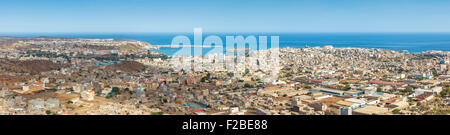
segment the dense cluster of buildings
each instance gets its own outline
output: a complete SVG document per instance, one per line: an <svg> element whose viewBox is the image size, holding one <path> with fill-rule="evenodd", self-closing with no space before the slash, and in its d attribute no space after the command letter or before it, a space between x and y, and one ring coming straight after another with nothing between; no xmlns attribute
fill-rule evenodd
<svg viewBox="0 0 450 135"><path fill-rule="evenodd" d="M133 49L133 46L141 48L144 43L137 41L78 39L51 39L53 40L22 41L17 43L17 47L0 49L0 58L24 61L39 59L67 65L56 70L51 70L35 74L16 72L5 69L0 69L0 114L52 114L56 115L97 114L158 114L209 115L340 115L433 114L448 114L449 110L448 86L450 85L449 52L430 52L414 54L381 49L335 48L331 46L300 48L280 48L280 61L270 59L242 65L235 68L224 68L223 63L217 62L202 63L194 70L192 65L180 64L158 53L144 49ZM210 55L203 57L176 57L176 61L193 61L198 58L204 61L213 61L218 55ZM239 57L252 61L254 54L250 54ZM234 60L233 56L224 56L224 63ZM131 60L137 65L127 65ZM143 65L144 68L134 68Z"/></svg>

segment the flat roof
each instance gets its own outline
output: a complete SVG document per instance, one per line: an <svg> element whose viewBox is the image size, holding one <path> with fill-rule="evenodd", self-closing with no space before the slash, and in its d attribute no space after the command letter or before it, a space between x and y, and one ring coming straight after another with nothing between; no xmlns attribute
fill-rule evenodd
<svg viewBox="0 0 450 135"><path fill-rule="evenodd" d="M352 102L345 101L341 100L342 101L337 101L336 104L341 105L347 106L351 106L355 104Z"/></svg>
<svg viewBox="0 0 450 135"><path fill-rule="evenodd" d="M356 109L353 111L355 112L363 114L371 115L372 114L384 114L388 112L389 112L388 109L389 108L385 108L374 106L367 106L367 107Z"/></svg>
<svg viewBox="0 0 450 135"><path fill-rule="evenodd" d="M320 90L332 92L337 93L344 93L344 91L334 89L324 88L314 88L314 90L319 90L320 92Z"/></svg>

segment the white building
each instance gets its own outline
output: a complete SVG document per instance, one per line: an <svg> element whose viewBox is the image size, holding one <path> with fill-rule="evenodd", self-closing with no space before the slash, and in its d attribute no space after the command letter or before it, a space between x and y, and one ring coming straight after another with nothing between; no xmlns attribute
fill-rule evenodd
<svg viewBox="0 0 450 135"><path fill-rule="evenodd" d="M437 94L441 92L442 91L442 87L433 87L435 88L427 89L420 89L420 88L413 91L416 93L414 93L416 96L419 95L426 93L430 93Z"/></svg>
<svg viewBox="0 0 450 135"><path fill-rule="evenodd" d="M94 100L95 95L95 91L91 90L87 91L82 91L81 94L81 98L84 100L90 101Z"/></svg>
<svg viewBox="0 0 450 135"><path fill-rule="evenodd" d="M371 87L373 86L364 88L364 93L367 95L375 95L377 91L377 88L375 87Z"/></svg>
<svg viewBox="0 0 450 135"><path fill-rule="evenodd" d="M229 110L230 113L235 113L239 112L239 107L230 107Z"/></svg>
<svg viewBox="0 0 450 135"><path fill-rule="evenodd" d="M351 107L342 107L340 108L339 109L339 114L342 115L352 115L352 111Z"/></svg>

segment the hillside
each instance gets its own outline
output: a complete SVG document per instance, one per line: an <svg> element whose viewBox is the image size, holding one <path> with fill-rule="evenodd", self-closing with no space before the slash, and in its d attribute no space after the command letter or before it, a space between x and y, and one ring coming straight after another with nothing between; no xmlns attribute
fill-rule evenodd
<svg viewBox="0 0 450 135"><path fill-rule="evenodd" d="M34 60L20 61L12 60L0 59L0 66L0 70L5 71L23 73L37 74L39 73L53 70L57 70L65 66L60 64L59 64L46 60Z"/></svg>
<svg viewBox="0 0 450 135"><path fill-rule="evenodd" d="M115 71L119 70L125 72L134 72L143 71L145 69L145 65L144 65L141 63L133 61L123 61L119 64L116 64L107 66L106 69L106 70Z"/></svg>

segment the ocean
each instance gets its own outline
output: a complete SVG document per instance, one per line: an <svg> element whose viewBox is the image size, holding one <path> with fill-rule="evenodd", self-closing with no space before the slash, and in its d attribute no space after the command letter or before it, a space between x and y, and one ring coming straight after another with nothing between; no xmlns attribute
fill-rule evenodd
<svg viewBox="0 0 450 135"><path fill-rule="evenodd" d="M302 48L306 46L320 46L331 45L335 47L373 48L387 49L399 51L408 51L412 53L415 53L434 50L445 51L450 51L450 33L203 33L203 39L211 35L215 35L221 37L225 45L225 36L243 36L245 37L251 35L258 37L259 36L279 36L279 47ZM172 40L175 36L183 35L188 36L193 44L193 32L189 33L0 33L0 36L32 37L46 36L53 37L85 38L127 39L145 41L153 45L167 45L171 44ZM180 48L162 48L159 50L155 50L171 56L173 54ZM269 47L270 45L270 41L268 41Z"/></svg>

